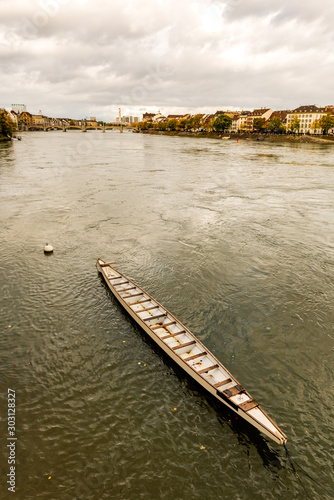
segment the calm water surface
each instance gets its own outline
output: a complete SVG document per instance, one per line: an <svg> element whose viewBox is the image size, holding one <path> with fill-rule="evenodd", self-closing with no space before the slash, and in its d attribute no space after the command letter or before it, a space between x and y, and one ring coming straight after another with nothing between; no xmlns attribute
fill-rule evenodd
<svg viewBox="0 0 334 500"><path fill-rule="evenodd" d="M16 390L16 497L21 500L109 499L113 500L162 499L296 499L309 497L315 499L330 497L301 473L299 482L286 461L283 449L219 406L162 353L116 303L96 271L96 257L117 261L119 270L134 279L189 327L240 381L287 435L290 452L313 477L333 491L333 469L334 241L334 148L325 145L256 143L114 133L25 133L21 142L0 145L1 255L1 333L0 344L1 428L0 499L15 498L7 489L7 387ZM56 248L52 257L42 254L46 241Z"/></svg>

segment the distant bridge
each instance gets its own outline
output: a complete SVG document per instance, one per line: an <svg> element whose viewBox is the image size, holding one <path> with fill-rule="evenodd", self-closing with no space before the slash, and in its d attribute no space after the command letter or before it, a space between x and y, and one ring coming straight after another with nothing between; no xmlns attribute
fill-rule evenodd
<svg viewBox="0 0 334 500"><path fill-rule="evenodd" d="M85 125L81 126L75 125L45 125L47 124L41 125L29 125L21 123L19 129L22 131L43 131L62 130L64 131L69 130L73 130L88 131L86 130L100 131L117 128L124 128L124 124L112 123L107 126L92 127ZM131 128L130 126L125 128Z"/></svg>

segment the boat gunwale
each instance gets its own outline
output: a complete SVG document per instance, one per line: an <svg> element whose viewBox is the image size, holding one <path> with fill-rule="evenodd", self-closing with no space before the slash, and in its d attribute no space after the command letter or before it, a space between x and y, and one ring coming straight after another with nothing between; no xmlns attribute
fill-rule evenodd
<svg viewBox="0 0 334 500"><path fill-rule="evenodd" d="M115 287L119 283L112 284L105 271L106 268L109 268L120 275L119 278L123 277L131 283L142 292L146 295L154 302L176 321L185 331L178 334L188 333L206 352L206 356L208 353L230 377L238 385L242 388L244 393L250 398L250 403L253 398L248 392L229 371L218 358L217 359L206 346L182 323L174 315L134 281L110 265L105 263L100 257L97 261L101 272L110 289L116 294L116 298L124 304L125 308L135 314L136 318L131 315L138 325L144 329L148 328L153 335L163 343L164 346L168 347L171 352L178 357L187 368L191 368L192 372L201 378L205 383L210 385L228 408L236 413L242 412L249 418L255 421L274 437L275 442L281 441L277 444L283 445L287 440L287 436L283 432L259 404L252 409L259 409L281 435L283 439L277 436L260 421L232 401L230 401L224 393L220 391L200 373L199 373L190 365L175 351L165 342L161 338L150 326L146 324L137 313L146 311L134 311L119 293L127 289L117 291ZM106 265L100 266L99 261L101 261ZM135 303L130 304L135 306Z"/></svg>

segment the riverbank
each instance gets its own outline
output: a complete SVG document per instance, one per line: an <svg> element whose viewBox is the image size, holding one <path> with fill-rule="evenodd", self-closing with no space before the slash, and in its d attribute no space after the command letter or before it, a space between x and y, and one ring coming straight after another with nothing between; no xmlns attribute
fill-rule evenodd
<svg viewBox="0 0 334 500"><path fill-rule="evenodd" d="M334 136L319 136L303 135L281 134L266 134L256 133L224 134L213 132L194 132L170 131L148 130L141 130L139 133L155 135L164 135L186 137L196 137L217 139L221 139L228 136L232 140L264 141L279 142L308 143L317 143L334 144Z"/></svg>
<svg viewBox="0 0 334 500"><path fill-rule="evenodd" d="M6 136L4 136L0 134L0 142L10 141L12 139Z"/></svg>

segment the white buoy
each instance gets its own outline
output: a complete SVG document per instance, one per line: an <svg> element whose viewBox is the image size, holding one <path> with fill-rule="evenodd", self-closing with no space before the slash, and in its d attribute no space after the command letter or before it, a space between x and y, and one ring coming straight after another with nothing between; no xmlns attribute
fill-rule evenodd
<svg viewBox="0 0 334 500"><path fill-rule="evenodd" d="M53 252L53 247L47 243L46 244L44 248L44 252L46 253L50 253Z"/></svg>

